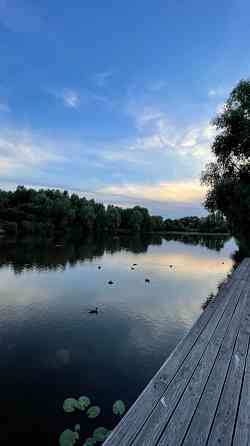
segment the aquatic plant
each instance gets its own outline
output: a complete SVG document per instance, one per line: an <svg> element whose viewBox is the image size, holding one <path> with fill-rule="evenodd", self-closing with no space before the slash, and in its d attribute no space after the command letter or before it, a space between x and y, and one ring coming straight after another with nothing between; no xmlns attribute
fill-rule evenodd
<svg viewBox="0 0 250 446"><path fill-rule="evenodd" d="M88 417L92 419L97 417L100 414L101 410L99 406L92 406L88 409L87 413Z"/></svg>
<svg viewBox="0 0 250 446"><path fill-rule="evenodd" d="M80 398L79 396L78 403L77 401L78 405L77 404L78 409L84 411L90 404L91 403L89 398L85 396L81 396Z"/></svg>
<svg viewBox="0 0 250 446"><path fill-rule="evenodd" d="M109 436L110 432L109 430L103 427L98 427L100 428L95 429L93 433L93 437L97 442L101 442L103 441Z"/></svg>
<svg viewBox="0 0 250 446"><path fill-rule="evenodd" d="M64 400L63 407L64 411L69 413L74 412L76 408L84 412L86 408L86 414L90 419L94 419L99 416L101 412L101 408L98 406L90 406L91 402L87 396L81 396L77 399L73 398L68 398ZM79 439L80 424L75 424L75 431L67 429L61 434L59 438L59 442L60 446L73 446ZM109 430L104 427L99 427L94 430L92 437L87 437L82 446L92 446L100 442L105 441L112 431ZM126 410L124 402L121 400L116 400L113 405L113 414L122 416Z"/></svg>
<svg viewBox="0 0 250 446"><path fill-rule="evenodd" d="M68 413L74 412L77 407L78 409L78 401L76 399L72 398L66 398L63 404L63 410Z"/></svg>
<svg viewBox="0 0 250 446"><path fill-rule="evenodd" d="M117 400L113 405L113 412L115 415L119 415L121 416L125 413L126 409L124 402L121 400Z"/></svg>
<svg viewBox="0 0 250 446"><path fill-rule="evenodd" d="M63 432L62 432L59 438L59 442L60 446L73 446L78 439L79 439L79 435L78 432L70 430L71 429L67 429Z"/></svg>

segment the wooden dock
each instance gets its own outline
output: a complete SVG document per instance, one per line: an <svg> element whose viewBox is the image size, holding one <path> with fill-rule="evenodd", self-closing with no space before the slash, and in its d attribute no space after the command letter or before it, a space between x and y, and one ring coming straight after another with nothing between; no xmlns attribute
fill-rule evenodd
<svg viewBox="0 0 250 446"><path fill-rule="evenodd" d="M221 288L215 301L209 305L187 335L179 344L124 417L104 444L106 446L155 446L192 446L210 446L214 445L227 446L250 446L250 352L249 348L250 336L250 259L245 259L235 271L227 283Z"/></svg>

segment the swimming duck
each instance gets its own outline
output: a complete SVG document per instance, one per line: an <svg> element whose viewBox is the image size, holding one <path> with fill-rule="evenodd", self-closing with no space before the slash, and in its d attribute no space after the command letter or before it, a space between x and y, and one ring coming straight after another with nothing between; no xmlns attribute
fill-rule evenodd
<svg viewBox="0 0 250 446"><path fill-rule="evenodd" d="M89 314L98 314L98 308L97 307L93 310L89 310Z"/></svg>
<svg viewBox="0 0 250 446"><path fill-rule="evenodd" d="M151 282L150 281L150 279L146 278L145 281L147 283Z"/></svg>
<svg viewBox="0 0 250 446"><path fill-rule="evenodd" d="M108 284L112 285L113 283L114 285L114 282L110 280L109 282L108 280Z"/></svg>

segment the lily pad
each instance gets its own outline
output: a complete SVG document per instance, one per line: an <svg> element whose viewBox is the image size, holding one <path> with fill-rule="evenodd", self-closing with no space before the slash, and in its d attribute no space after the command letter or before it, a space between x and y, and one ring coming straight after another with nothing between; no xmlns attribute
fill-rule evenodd
<svg viewBox="0 0 250 446"><path fill-rule="evenodd" d="M78 406L78 401L76 399L72 398L66 398L63 404L63 410L68 413L74 412L75 410Z"/></svg>
<svg viewBox="0 0 250 446"><path fill-rule="evenodd" d="M84 446L93 446L98 442L92 437L90 437L86 439L83 445Z"/></svg>
<svg viewBox="0 0 250 446"><path fill-rule="evenodd" d="M80 396L82 397L79 397L77 404L79 410L80 410L84 411L90 404L90 400L89 398L85 396Z"/></svg>
<svg viewBox="0 0 250 446"><path fill-rule="evenodd" d="M100 413L101 411L100 407L96 406L92 406L88 409L87 413L88 417L92 419L97 417Z"/></svg>
<svg viewBox="0 0 250 446"><path fill-rule="evenodd" d="M125 413L126 409L124 402L121 400L117 400L113 405L113 412L115 415L119 415L121 416Z"/></svg>
<svg viewBox="0 0 250 446"><path fill-rule="evenodd" d="M80 424L76 424L75 427L75 431L80 431Z"/></svg>
<svg viewBox="0 0 250 446"><path fill-rule="evenodd" d="M78 439L79 439L79 435L78 432L75 432L69 429L68 429L61 433L61 434L59 438L59 442L60 446L73 446Z"/></svg>
<svg viewBox="0 0 250 446"><path fill-rule="evenodd" d="M98 442L101 442L105 440L108 436L110 432L109 430L103 427L98 427L100 428L95 429L93 433L93 435L94 439Z"/></svg>

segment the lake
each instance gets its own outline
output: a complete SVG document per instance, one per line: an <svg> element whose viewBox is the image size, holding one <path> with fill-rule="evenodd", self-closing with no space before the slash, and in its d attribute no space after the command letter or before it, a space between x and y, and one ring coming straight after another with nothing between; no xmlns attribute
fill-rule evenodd
<svg viewBox="0 0 250 446"><path fill-rule="evenodd" d="M211 292L215 293L218 285L234 267L232 256L236 249L235 240L212 237L178 237L174 240L159 237L123 237L88 239L83 242L27 243L1 242L0 259L0 338L1 360L1 444L57 445L60 433L68 428L72 430L77 423L81 425L79 445L83 445L85 438L91 436L95 427L102 426L112 429L120 419L112 413L112 406L115 400L123 400L128 409L177 344L185 335L202 312L202 304ZM64 400L69 397L77 398L86 394L94 405L101 406L101 415L91 421L84 412L65 413L62 408ZM98 314L88 314L94 307L98 307ZM144 282L147 277L151 282Z"/></svg>

